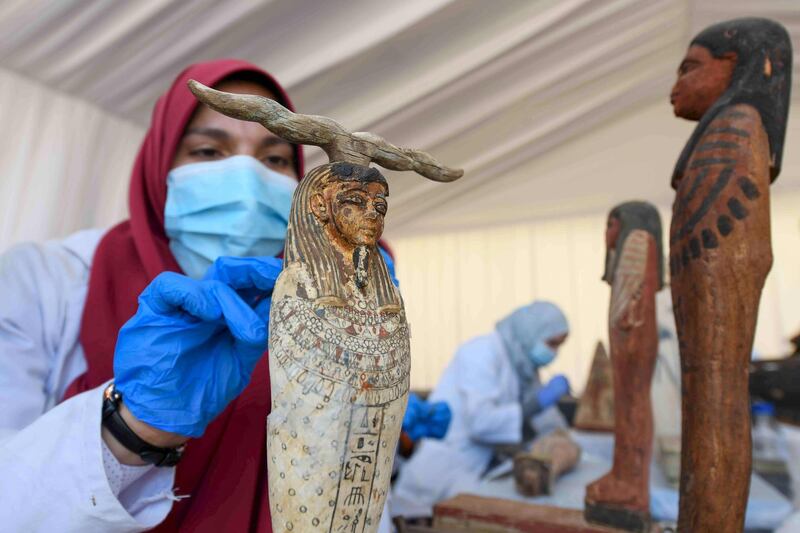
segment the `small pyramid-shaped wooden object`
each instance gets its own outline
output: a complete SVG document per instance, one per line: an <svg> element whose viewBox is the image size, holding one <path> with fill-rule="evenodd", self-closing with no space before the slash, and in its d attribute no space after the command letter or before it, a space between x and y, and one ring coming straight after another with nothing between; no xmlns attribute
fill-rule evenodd
<svg viewBox="0 0 800 533"><path fill-rule="evenodd" d="M578 429L594 431L606 431L610 432L614 430L614 407L613 370L611 362L602 343L598 340L589 376L582 396L579 402L573 426Z"/></svg>

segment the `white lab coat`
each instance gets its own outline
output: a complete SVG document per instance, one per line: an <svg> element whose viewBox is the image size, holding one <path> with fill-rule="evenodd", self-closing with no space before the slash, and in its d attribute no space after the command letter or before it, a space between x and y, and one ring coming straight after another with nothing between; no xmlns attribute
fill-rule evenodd
<svg viewBox="0 0 800 533"><path fill-rule="evenodd" d="M80 324L88 283L89 266L102 232L91 230L78 233L62 241L19 245L0 256L0 424L0 529L7 531L89 531L122 532L146 530L160 523L172 508L174 468L153 468L115 497L109 484L103 462L100 420L103 388L88 391L58 405L70 383L86 370L86 361L79 339Z"/></svg>
<svg viewBox="0 0 800 533"><path fill-rule="evenodd" d="M441 441L426 439L421 442L418 449L401 470L393 490L391 511L393 515L410 517L431 516L434 503L475 486L488 467L493 455L493 445L521 443L522 435L521 385L499 334L496 332L470 340L461 346L430 397L430 401L446 401L452 410L452 421L445 439Z"/></svg>
<svg viewBox="0 0 800 533"><path fill-rule="evenodd" d="M84 532L101 531L105 533L144 531L157 525L167 516L176 497L173 490L175 468L152 468L115 495L108 480L102 454L101 422L102 386L59 403L70 383L85 371L87 366L79 335L92 258L103 231L87 230L73 235L63 241L18 245L0 256L0 419L0 530L14 532Z"/></svg>

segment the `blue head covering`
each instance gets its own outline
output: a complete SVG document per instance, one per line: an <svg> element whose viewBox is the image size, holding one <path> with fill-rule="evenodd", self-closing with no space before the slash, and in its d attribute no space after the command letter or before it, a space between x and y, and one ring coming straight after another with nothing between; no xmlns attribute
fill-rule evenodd
<svg viewBox="0 0 800 533"><path fill-rule="evenodd" d="M567 320L560 308L551 302L541 301L534 301L533 303L519 308L497 323L496 329L518 374L525 382L534 378L537 368L528 356L529 352L538 341L542 341L568 333L569 329Z"/></svg>

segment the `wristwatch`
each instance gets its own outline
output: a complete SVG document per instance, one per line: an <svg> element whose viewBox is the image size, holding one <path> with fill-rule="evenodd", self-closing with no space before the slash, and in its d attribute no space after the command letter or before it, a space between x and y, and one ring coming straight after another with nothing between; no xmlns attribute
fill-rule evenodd
<svg viewBox="0 0 800 533"><path fill-rule="evenodd" d="M125 448L136 454L144 461L159 467L168 467L175 466L181 458L185 447L184 445L174 448L165 448L152 445L141 439L127 424L123 419L119 411L119 405L123 397L114 387L112 382L104 391L104 399L102 413L102 424Z"/></svg>

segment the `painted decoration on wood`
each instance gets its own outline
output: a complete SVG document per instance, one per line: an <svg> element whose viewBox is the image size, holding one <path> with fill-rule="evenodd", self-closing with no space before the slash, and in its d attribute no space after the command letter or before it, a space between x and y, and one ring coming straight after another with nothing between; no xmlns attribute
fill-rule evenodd
<svg viewBox="0 0 800 533"><path fill-rule="evenodd" d="M580 460L581 448L570 436L569 432L560 428L536 440L529 451L517 453L514 457L513 471L516 489L520 494L530 497L546 494L552 494L557 479L565 473L573 469Z"/></svg>
<svg viewBox="0 0 800 533"><path fill-rule="evenodd" d="M781 24L765 19L751 18L723 22L702 30L693 40L681 64L671 98L676 116L700 122L679 157L671 181L676 192L670 232L670 265L672 293L682 367L682 431L679 530L696 532L743 531L751 468L751 434L749 412L748 371L761 292L772 263L770 231L769 188L780 172L791 86L792 52L788 34Z"/></svg>
<svg viewBox="0 0 800 533"><path fill-rule="evenodd" d="M574 423L574 427L582 430L611 432L614 428L614 406L613 369L610 360L602 343L598 341L592 362L589 376L583 393L579 401Z"/></svg>
<svg viewBox="0 0 800 533"><path fill-rule="evenodd" d="M256 121L290 142L322 146L332 161L310 171L300 183L293 198L285 250L285 268L278 279L272 298L269 347L272 409L267 421L268 482L273 531L373 533L377 530L389 486L395 450L407 401L410 361L408 327L401 297L376 246L383 230L389 190L385 177L376 169L367 166L373 161L393 170L414 170L435 181L451 181L461 176L461 171L448 169L423 152L395 147L374 134L349 132L329 118L294 114L272 100L258 96L226 94L190 81L190 89L207 105L234 118Z"/></svg>
<svg viewBox="0 0 800 533"><path fill-rule="evenodd" d="M650 530L649 497L649 470L653 444L653 419L650 389L658 351L658 336L655 295L663 286L662 228L658 211L653 205L643 202L627 202L616 207L609 213L606 234L606 268L603 279L611 285L609 316L609 334L614 390L614 453L612 470L586 487L585 516L588 521L607 525L628 531L644 532Z"/></svg>

